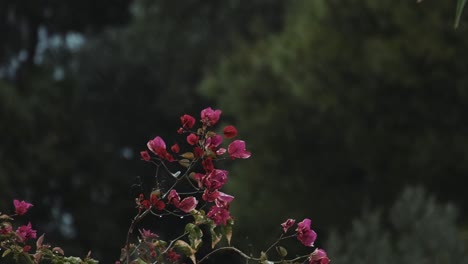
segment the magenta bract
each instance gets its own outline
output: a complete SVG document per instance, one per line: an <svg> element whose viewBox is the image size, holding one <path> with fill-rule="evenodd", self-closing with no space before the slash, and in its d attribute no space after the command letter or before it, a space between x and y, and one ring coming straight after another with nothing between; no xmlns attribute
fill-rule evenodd
<svg viewBox="0 0 468 264"><path fill-rule="evenodd" d="M296 230L297 234L296 234L299 241L306 246L312 247L317 237L316 232L310 229L311 221L311 220L307 218L305 219L299 223Z"/></svg>
<svg viewBox="0 0 468 264"><path fill-rule="evenodd" d="M330 261L330 259L328 258L326 253L325 250L316 248L311 254L308 259L309 260L309 264L328 264Z"/></svg>
<svg viewBox="0 0 468 264"><path fill-rule="evenodd" d="M186 129L190 129L194 126L195 122L195 118L189 115L186 114L181 117L180 118L182 125L183 128Z"/></svg>
<svg viewBox="0 0 468 264"><path fill-rule="evenodd" d="M186 213L188 213L195 209L197 204L198 204L198 200L195 197L191 196L183 199L179 204L178 209Z"/></svg>
<svg viewBox="0 0 468 264"><path fill-rule="evenodd" d="M232 138L236 136L237 136L238 131L237 130L234 126L230 125L226 126L223 130L223 133L226 139L227 138Z"/></svg>
<svg viewBox="0 0 468 264"><path fill-rule="evenodd" d="M218 225L223 224L221 225L226 225L228 219L229 220L231 218L228 210L227 209L216 206L213 206L207 215L210 219L212 219L215 224Z"/></svg>
<svg viewBox="0 0 468 264"><path fill-rule="evenodd" d="M228 147L228 152L230 156L232 159L239 158L245 159L250 157L251 155L251 153L250 152L246 150L245 142L242 140L234 140Z"/></svg>
<svg viewBox="0 0 468 264"><path fill-rule="evenodd" d="M33 230L30 222L29 221L28 225L25 225L18 227L17 231L16 229L16 234L21 238L23 242L27 240L28 239L35 239L36 237L36 230Z"/></svg>
<svg viewBox="0 0 468 264"><path fill-rule="evenodd" d="M295 221L294 219L288 219L283 223L281 225L283 228L284 234L285 232L286 234L289 229L290 228L294 225Z"/></svg>
<svg viewBox="0 0 468 264"><path fill-rule="evenodd" d="M13 202L15 209L15 213L18 215L23 215L27 212L29 208L33 206L33 205L24 201L20 201L15 199Z"/></svg>
<svg viewBox="0 0 468 264"><path fill-rule="evenodd" d="M201 121L207 126L211 126L217 123L219 119L222 112L221 110L214 110L210 107L207 108L201 111Z"/></svg>

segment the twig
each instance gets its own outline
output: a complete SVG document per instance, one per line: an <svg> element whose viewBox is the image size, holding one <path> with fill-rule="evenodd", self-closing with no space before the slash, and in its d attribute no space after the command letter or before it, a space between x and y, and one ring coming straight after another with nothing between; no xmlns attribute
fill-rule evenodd
<svg viewBox="0 0 468 264"><path fill-rule="evenodd" d="M131 224L127 233L126 244L126 264L129 264L130 258L130 237L133 232L134 229L136 224L146 215L150 212L151 208L150 208L141 213L142 214L137 214L132 221Z"/></svg>
<svg viewBox="0 0 468 264"><path fill-rule="evenodd" d="M245 253L238 249L234 247L221 247L214 250L206 255L201 259L198 262L198 264L202 263L203 261L207 259L213 254L219 251L224 250L231 250L236 252L247 260L259 261L263 260L259 258L255 258L247 255ZM268 262L275 263L282 263L285 261L290 262L294 262L305 258L309 256L310 255L302 255L304 256L300 256L293 259L288 260L270 261Z"/></svg>

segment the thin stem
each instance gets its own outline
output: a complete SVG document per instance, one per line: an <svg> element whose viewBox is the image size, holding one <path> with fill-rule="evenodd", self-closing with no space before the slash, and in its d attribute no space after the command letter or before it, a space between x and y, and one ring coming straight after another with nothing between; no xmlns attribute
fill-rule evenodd
<svg viewBox="0 0 468 264"><path fill-rule="evenodd" d="M285 233L282 233L278 239L264 252L266 253L270 250L282 240L288 239L289 238L297 236L295 234L293 235L285 236L284 238Z"/></svg>
<svg viewBox="0 0 468 264"><path fill-rule="evenodd" d="M178 177L174 183L162 196L162 198L164 198L168 195L171 190L175 188L175 187L178 183L180 181L188 175L188 173L192 167L193 163L195 163L195 161L192 161L188 167L187 168L187 169L182 176ZM168 172L172 174L165 165L166 164L162 163L164 167L165 167Z"/></svg>
<svg viewBox="0 0 468 264"><path fill-rule="evenodd" d="M261 259L260 258L256 258L246 255L245 253L238 249L234 247L221 247L214 250L206 255L196 263L201 264L203 261L207 259L213 254L219 251L226 250L231 250L236 252L240 255L247 260L247 264L249 260L257 261L261 261ZM305 255L294 258L294 259L287 260L269 261L272 263L282 263L285 261L290 262L294 262L305 258L309 256L310 255Z"/></svg>
<svg viewBox="0 0 468 264"><path fill-rule="evenodd" d="M141 214L139 213L135 216L131 223L131 224L127 233L126 244L126 264L129 264L130 258L130 237L134 230L136 224L146 215L151 211L151 208L150 208L141 213Z"/></svg>
<svg viewBox="0 0 468 264"><path fill-rule="evenodd" d="M204 192L200 190L196 191L188 192L180 192L177 194L186 195L190 195L202 193Z"/></svg>
<svg viewBox="0 0 468 264"><path fill-rule="evenodd" d="M188 234L188 232L184 232L183 234L179 236L172 240L171 241L170 243L166 248L161 254L163 254L167 253L167 251L171 248L174 243L175 242L181 238Z"/></svg>
<svg viewBox="0 0 468 264"><path fill-rule="evenodd" d="M278 239L264 252L266 253L277 244L280 242L278 241L281 241L284 235L284 233L282 233Z"/></svg>
<svg viewBox="0 0 468 264"><path fill-rule="evenodd" d="M213 254L219 251L226 250L231 250L236 252L243 257L248 260L260 261L260 258L256 258L246 255L245 253L238 249L234 247L221 247L212 251L203 257L198 263L202 263L203 261L207 259Z"/></svg>

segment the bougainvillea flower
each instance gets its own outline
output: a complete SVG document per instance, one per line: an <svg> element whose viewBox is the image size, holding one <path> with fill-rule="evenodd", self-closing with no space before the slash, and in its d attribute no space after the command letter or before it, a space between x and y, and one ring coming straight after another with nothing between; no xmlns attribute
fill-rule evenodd
<svg viewBox="0 0 468 264"><path fill-rule="evenodd" d="M23 215L27 212L29 208L33 206L33 205L24 201L20 201L15 199L13 202L15 209L15 213L18 215Z"/></svg>
<svg viewBox="0 0 468 264"><path fill-rule="evenodd" d="M203 188L203 178L207 175L199 173L194 173L192 177L194 177L192 178L198 182L198 186L199 188Z"/></svg>
<svg viewBox="0 0 468 264"><path fill-rule="evenodd" d="M186 213L188 213L195 209L195 208L198 203L198 202L195 197L192 196L184 198L181 202L180 197L176 190L172 189L169 193L167 197L169 203L174 205L177 208Z"/></svg>
<svg viewBox="0 0 468 264"><path fill-rule="evenodd" d="M194 126L195 122L195 118L189 115L185 114L180 118L182 125L182 127L185 129L190 129Z"/></svg>
<svg viewBox="0 0 468 264"><path fill-rule="evenodd" d="M283 228L284 234L285 232L286 234L289 229L290 228L294 225L295 221L294 219L288 219L283 223L281 225Z"/></svg>
<svg viewBox="0 0 468 264"><path fill-rule="evenodd" d="M187 136L187 141L190 145L194 145L196 144L198 140L198 136L192 133Z"/></svg>
<svg viewBox="0 0 468 264"><path fill-rule="evenodd" d="M201 148L197 146L197 147L194 148L194 156L195 158L199 158L203 157L204 153L204 152Z"/></svg>
<svg viewBox="0 0 468 264"><path fill-rule="evenodd" d="M163 210L165 208L165 204L164 201L160 200L157 195L153 194L150 197L150 201L153 207L157 209L158 210Z"/></svg>
<svg viewBox="0 0 468 264"><path fill-rule="evenodd" d="M144 229L140 230L142 229L139 230L141 236L144 240L148 240L150 239L160 237L157 234L153 233L149 230Z"/></svg>
<svg viewBox="0 0 468 264"><path fill-rule="evenodd" d="M228 147L228 152L230 156L232 159L239 158L245 159L250 157L251 155L251 153L250 152L246 150L245 142L241 140L234 140Z"/></svg>
<svg viewBox="0 0 468 264"><path fill-rule="evenodd" d="M177 208L186 213L188 213L195 209L197 204L198 204L198 200L194 197L192 196L184 198L179 204Z"/></svg>
<svg viewBox="0 0 468 264"><path fill-rule="evenodd" d="M220 189L227 181L227 179L228 171L224 170L215 169L205 177L203 178L203 182L202 182L205 187L211 191L215 190L216 189Z"/></svg>
<svg viewBox="0 0 468 264"><path fill-rule="evenodd" d="M29 245L25 245L23 248L23 252L29 252L31 248L31 246Z"/></svg>
<svg viewBox="0 0 468 264"><path fill-rule="evenodd" d="M0 234L8 234L12 232L12 226L10 224L6 223L2 223L2 225L0 225Z"/></svg>
<svg viewBox="0 0 468 264"><path fill-rule="evenodd" d="M228 210L227 209L216 206L212 206L210 211L208 212L207 217L213 220L216 225L221 225L219 224L226 225L227 219L228 221L231 217Z"/></svg>
<svg viewBox="0 0 468 264"><path fill-rule="evenodd" d="M296 235L299 241L306 246L312 247L317 237L316 232L310 229L311 221L311 220L307 218L298 224L296 231L297 233Z"/></svg>
<svg viewBox="0 0 468 264"><path fill-rule="evenodd" d="M145 200L141 201L141 206L145 209L149 209L151 206L151 202L148 200Z"/></svg>
<svg viewBox="0 0 468 264"><path fill-rule="evenodd" d="M218 135L214 135L214 136L208 138L205 143L205 147L210 150L215 151L217 148L222 142L222 136Z"/></svg>
<svg viewBox="0 0 468 264"><path fill-rule="evenodd" d="M219 194L215 201L216 205L219 207L225 208L227 209L229 208L229 204L234 200L234 196L232 196L222 192L219 192Z"/></svg>
<svg viewBox="0 0 468 264"><path fill-rule="evenodd" d="M201 121L207 126L211 126L217 123L219 119L222 112L221 110L214 110L210 107L201 111Z"/></svg>
<svg viewBox="0 0 468 264"><path fill-rule="evenodd" d="M211 190L206 189L205 190L202 196L202 199L207 202L214 202L219 195L219 191L217 190L209 191Z"/></svg>
<svg viewBox="0 0 468 264"><path fill-rule="evenodd" d="M171 146L171 151L174 153L178 153L180 152L180 148L178 144L177 143Z"/></svg>
<svg viewBox="0 0 468 264"><path fill-rule="evenodd" d="M17 234L19 238L20 237L23 242L27 240L28 239L35 239L37 231L32 229L31 223L29 221L28 225L24 225L17 228L16 233Z"/></svg>
<svg viewBox="0 0 468 264"><path fill-rule="evenodd" d="M207 172L205 173L209 173L213 171L214 169L214 165L211 158L207 158L202 161L202 165L204 169Z"/></svg>
<svg viewBox="0 0 468 264"><path fill-rule="evenodd" d="M234 126L230 125L229 125L227 126L223 129L223 131L224 137L230 139L228 138L232 138L236 136L237 136L238 131L237 130Z"/></svg>
<svg viewBox="0 0 468 264"><path fill-rule="evenodd" d="M149 161L151 158L148 152L149 151L141 151L140 153L141 159L145 161Z"/></svg>
<svg viewBox="0 0 468 264"><path fill-rule="evenodd" d="M177 254L172 248L168 250L166 254L166 259L170 261L172 263L176 263L181 259L181 255Z"/></svg>
<svg viewBox="0 0 468 264"><path fill-rule="evenodd" d="M166 153L167 153L166 149L166 145L163 139L158 136L152 140L148 141L147 145L148 149L161 158L166 158Z"/></svg>
<svg viewBox="0 0 468 264"><path fill-rule="evenodd" d="M171 162L175 161L174 157L170 154L167 152L166 152L164 156L164 157L167 161Z"/></svg>
<svg viewBox="0 0 468 264"><path fill-rule="evenodd" d="M309 264L329 264L330 260L327 256L327 253L322 249L320 249L316 248L310 255L308 259L309 260Z"/></svg>
<svg viewBox="0 0 468 264"><path fill-rule="evenodd" d="M167 197L168 201L168 203L172 204L177 207L179 206L180 198L180 197L175 189L172 189L169 193Z"/></svg>

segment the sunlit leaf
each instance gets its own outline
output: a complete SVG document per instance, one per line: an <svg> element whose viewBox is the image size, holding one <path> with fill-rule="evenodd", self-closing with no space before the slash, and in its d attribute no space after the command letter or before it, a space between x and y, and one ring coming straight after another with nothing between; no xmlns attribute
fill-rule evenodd
<svg viewBox="0 0 468 264"><path fill-rule="evenodd" d="M186 232L190 235L188 235L191 247L195 249L198 249L201 244L202 240L203 233L200 228L196 225L192 223L188 223L185 228L185 232Z"/></svg>
<svg viewBox="0 0 468 264"><path fill-rule="evenodd" d="M467 0L458 0L457 4L456 13L455 23L454 27L456 28L460 25L459 24L463 10Z"/></svg>
<svg viewBox="0 0 468 264"><path fill-rule="evenodd" d="M182 159L178 161L181 166L188 167L190 166L191 161L187 159Z"/></svg>
<svg viewBox="0 0 468 264"><path fill-rule="evenodd" d="M2 255L2 258L8 255L11 251L11 249L7 249L7 251L6 249Z"/></svg>
<svg viewBox="0 0 468 264"><path fill-rule="evenodd" d="M195 250L186 242L182 240L177 240L174 245L178 251L191 259L194 264L196 264L196 258L195 256L196 250Z"/></svg>
<svg viewBox="0 0 468 264"><path fill-rule="evenodd" d="M210 229L212 244L212 248L213 248L221 241L222 237L221 231L219 227L218 229L217 226L213 223L211 224L210 225Z"/></svg>
<svg viewBox="0 0 468 264"><path fill-rule="evenodd" d="M276 249L278 253L282 258L286 257L288 253L286 249L287 248L285 248L281 246L277 246Z"/></svg>
<svg viewBox="0 0 468 264"><path fill-rule="evenodd" d="M186 159L193 160L194 158L194 153L192 152L186 152L180 155L180 156Z"/></svg>
<svg viewBox="0 0 468 264"><path fill-rule="evenodd" d="M194 210L190 213L193 215L195 222L193 222L197 225L203 224L207 223L207 218L204 211L202 210Z"/></svg>
<svg viewBox="0 0 468 264"><path fill-rule="evenodd" d="M228 220L227 224L224 228L224 232L229 246L231 241L232 235L232 231L234 223L235 222L231 219L229 220Z"/></svg>

